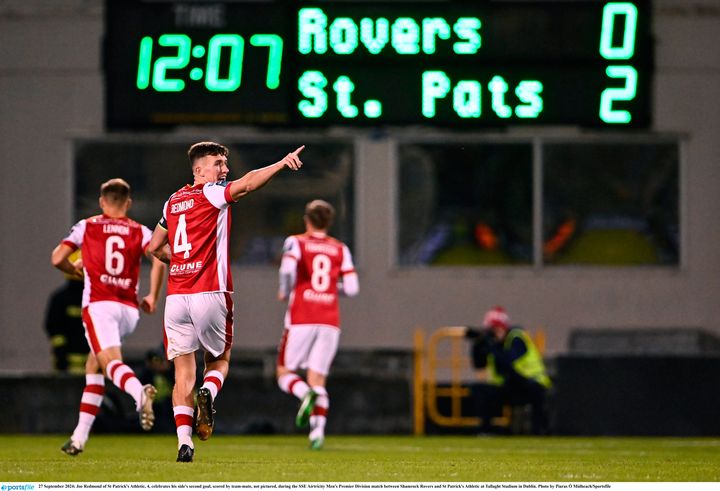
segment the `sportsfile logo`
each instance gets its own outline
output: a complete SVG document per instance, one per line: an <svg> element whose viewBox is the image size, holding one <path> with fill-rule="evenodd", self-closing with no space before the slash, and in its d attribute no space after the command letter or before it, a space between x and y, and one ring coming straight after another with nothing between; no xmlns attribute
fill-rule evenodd
<svg viewBox="0 0 720 491"><path fill-rule="evenodd" d="M0 491L22 491L35 490L36 488L35 484L2 484L0 487Z"/></svg>

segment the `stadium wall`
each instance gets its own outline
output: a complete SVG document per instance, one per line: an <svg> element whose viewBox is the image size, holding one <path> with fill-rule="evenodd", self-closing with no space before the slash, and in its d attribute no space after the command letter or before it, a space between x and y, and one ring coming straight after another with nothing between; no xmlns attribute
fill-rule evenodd
<svg viewBox="0 0 720 491"><path fill-rule="evenodd" d="M356 254L361 281L361 296L343 303L345 329L341 342L345 348L411 348L413 328L433 329L442 325L477 324L483 311L494 303L506 304L516 322L532 328L542 326L547 334L547 354L564 353L571 328L600 326L623 327L696 326L720 333L720 267L718 213L720 209L720 144L720 107L720 8L715 0L656 0L653 6L657 41L653 131L687 134L686 159L682 179L681 221L684 250L680 269L632 268L568 268L489 271L459 268L402 270L392 265L395 168L392 155L392 134L377 137L365 132L357 132ZM0 264L0 371L49 371L49 349L42 326L45 304L49 293L63 281L49 264L49 254L73 222L71 143L75 136L104 135L103 82L101 55L103 3L98 0L6 0L0 3L0 133L5 154L0 189L0 246L5 255ZM236 268L237 347L265 350L277 344L283 312L275 300L276 271L271 268ZM127 346L138 350L157 344L161 338L160 318L145 318ZM242 130L227 129L220 135Z"/></svg>

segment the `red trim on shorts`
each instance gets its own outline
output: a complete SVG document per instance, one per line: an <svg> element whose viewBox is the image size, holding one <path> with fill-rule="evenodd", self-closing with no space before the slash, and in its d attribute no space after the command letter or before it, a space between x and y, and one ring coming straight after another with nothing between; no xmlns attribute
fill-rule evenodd
<svg viewBox="0 0 720 491"><path fill-rule="evenodd" d="M182 414L178 414L174 416L175 420L176 428L180 428L182 426L188 426L192 427L193 420L193 416L189 415Z"/></svg>
<svg viewBox="0 0 720 491"><path fill-rule="evenodd" d="M86 393L90 393L99 395L103 395L104 393L104 385L93 384L91 385L86 385L83 392Z"/></svg>
<svg viewBox="0 0 720 491"><path fill-rule="evenodd" d="M221 380L217 377L213 376L208 377L204 378L204 383L210 382L211 383L215 384L218 390L218 391L222 388L222 384Z"/></svg>
<svg viewBox="0 0 720 491"><path fill-rule="evenodd" d="M163 332L163 344L165 352L166 357L169 361L168 346L168 340L166 332L166 326L163 318L162 324Z"/></svg>
<svg viewBox="0 0 720 491"><path fill-rule="evenodd" d="M97 354L101 349L100 344L95 331L95 327L92 321L92 319L89 313L89 307L84 307L82 310L81 316L87 332L93 354Z"/></svg>
<svg viewBox="0 0 720 491"><path fill-rule="evenodd" d="M321 407L316 405L316 407L315 405L311 414L313 416L324 416L326 417L328 413L328 408L324 407Z"/></svg>
<svg viewBox="0 0 720 491"><path fill-rule="evenodd" d="M230 293L224 292L226 303L227 312L226 316L225 337L225 346L223 352L227 351L231 348L233 339L233 302Z"/></svg>
<svg viewBox="0 0 720 491"><path fill-rule="evenodd" d="M278 351L277 366L285 366L285 351L287 343L289 333L289 329L284 328L283 334L279 346Z"/></svg>
<svg viewBox="0 0 720 491"><path fill-rule="evenodd" d="M91 415L96 416L99 411L100 407L101 406L98 406L86 403L81 403L80 406L80 412L82 412L87 413Z"/></svg>

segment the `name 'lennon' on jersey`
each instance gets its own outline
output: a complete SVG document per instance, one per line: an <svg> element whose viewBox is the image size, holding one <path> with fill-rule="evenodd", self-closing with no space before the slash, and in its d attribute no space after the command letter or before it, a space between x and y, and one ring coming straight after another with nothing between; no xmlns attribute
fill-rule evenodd
<svg viewBox="0 0 720 491"><path fill-rule="evenodd" d="M168 295L210 292L232 292L233 287L231 273L229 266L229 237L231 225L231 213L229 205L233 202L226 182L187 185L170 196L163 209L163 217L160 223L168 232L168 240L171 252L171 259L168 275Z"/></svg>

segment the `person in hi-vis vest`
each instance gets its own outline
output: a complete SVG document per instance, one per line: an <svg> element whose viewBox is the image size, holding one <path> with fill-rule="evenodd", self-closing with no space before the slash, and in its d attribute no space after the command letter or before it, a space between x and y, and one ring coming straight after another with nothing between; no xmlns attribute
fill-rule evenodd
<svg viewBox="0 0 720 491"><path fill-rule="evenodd" d="M473 340L472 351L473 366L478 369L487 368L487 384L476 384L473 391L481 421L481 432L492 432L491 424L492 416L499 414L503 405L519 405L530 404L532 413L531 428L532 434L544 434L548 432L547 402L548 392L552 385L547 373L542 357L528 333L522 328L510 325L508 315L503 307L497 306L485 313L482 329L467 327L466 336Z"/></svg>

